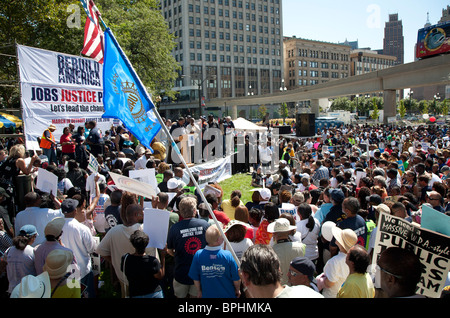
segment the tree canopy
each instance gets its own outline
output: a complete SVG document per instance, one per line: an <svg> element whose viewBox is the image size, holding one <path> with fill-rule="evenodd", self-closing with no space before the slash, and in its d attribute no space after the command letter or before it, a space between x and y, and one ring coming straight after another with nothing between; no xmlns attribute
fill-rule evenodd
<svg viewBox="0 0 450 318"><path fill-rule="evenodd" d="M177 76L178 64L171 54L175 44L173 35L169 34L166 22L159 9L159 0L144 0L140 1L126 0L96 0L95 2L106 24L112 31L143 83L152 94L159 94L162 90L170 91ZM0 7L0 53L14 56L16 52L15 43L74 55L80 55L83 46L86 15L80 2L71 0L25 0L19 1L5 0ZM17 66L16 58L3 55L0 58L0 89L1 103L8 107L18 107L19 97ZM73 27L78 20L78 27Z"/></svg>

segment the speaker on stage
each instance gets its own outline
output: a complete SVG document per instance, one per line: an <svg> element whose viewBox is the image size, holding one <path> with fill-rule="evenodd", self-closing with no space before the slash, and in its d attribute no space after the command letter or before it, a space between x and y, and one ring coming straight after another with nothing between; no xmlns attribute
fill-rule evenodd
<svg viewBox="0 0 450 318"><path fill-rule="evenodd" d="M279 129L278 133L281 135L286 134L291 134L291 126L287 125L280 125L280 126L275 127Z"/></svg>
<svg viewBox="0 0 450 318"><path fill-rule="evenodd" d="M307 137L314 136L316 132L315 129L315 114L313 113L303 113L299 114L296 114L296 136L299 137Z"/></svg>

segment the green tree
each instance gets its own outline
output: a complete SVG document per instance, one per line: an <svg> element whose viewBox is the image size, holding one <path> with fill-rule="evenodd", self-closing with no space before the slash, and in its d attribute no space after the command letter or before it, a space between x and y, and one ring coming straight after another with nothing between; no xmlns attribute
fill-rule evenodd
<svg viewBox="0 0 450 318"><path fill-rule="evenodd" d="M289 110L286 103L282 103L280 106L279 110L280 114L283 119L283 124L285 124L285 120L288 116L289 114Z"/></svg>
<svg viewBox="0 0 450 318"><path fill-rule="evenodd" d="M171 91L178 76L179 65L174 58L171 53L176 44L174 35L169 33L167 24L159 8L160 0L143 0L139 1L129 0L97 0L96 3L106 24L113 32L119 43L142 81L153 95L159 95L163 90L169 97L174 97L176 93Z"/></svg>
<svg viewBox="0 0 450 318"><path fill-rule="evenodd" d="M267 107L264 105L260 105L258 108L258 118L262 120L263 122L265 118L267 113Z"/></svg>
<svg viewBox="0 0 450 318"><path fill-rule="evenodd" d="M16 56L16 50L15 43L25 45L77 55L79 54L82 49L84 32L82 28L68 28L67 21L72 12L67 11L68 7L74 1L62 0L24 0L22 1L2 1L0 8L0 52L5 55L0 56L0 94L2 101L4 107L13 108L18 108L20 101L19 97L20 95L18 84L17 63L17 59L6 55ZM80 9L83 10L80 4Z"/></svg>
<svg viewBox="0 0 450 318"><path fill-rule="evenodd" d="M374 120L378 120L379 116L378 102L376 97L375 96L372 100L372 105L373 109L372 107L373 113L372 111L371 118Z"/></svg>
<svg viewBox="0 0 450 318"><path fill-rule="evenodd" d="M441 110L442 110L442 114L444 117L448 115L449 109L447 99L444 99L442 103Z"/></svg>
<svg viewBox="0 0 450 318"><path fill-rule="evenodd" d="M429 105L427 100L421 100L418 105L419 111L423 114L428 114L429 110Z"/></svg>
<svg viewBox="0 0 450 318"><path fill-rule="evenodd" d="M351 111L352 109L352 105L350 100L346 97L340 97L333 100L331 107L330 105L330 110L333 111L342 110L347 111Z"/></svg>
<svg viewBox="0 0 450 318"><path fill-rule="evenodd" d="M179 66L171 54L175 44L173 35L169 34L167 25L161 13L158 0L96 0L95 2L107 26L111 28L115 36L143 83L152 95L158 95L162 91L170 92L178 75ZM16 55L15 43L79 56L83 46L86 15L80 3L72 0L23 0L21 1L3 1L0 7L0 52L4 54ZM0 83L14 86L0 86L0 95L4 103L9 107L19 107L19 90L16 84L18 80L16 59L0 56ZM78 18L80 27L72 27L70 23Z"/></svg>
<svg viewBox="0 0 450 318"><path fill-rule="evenodd" d="M400 100L399 105L399 114L402 119L405 117L406 113L406 109L405 102L404 100Z"/></svg>

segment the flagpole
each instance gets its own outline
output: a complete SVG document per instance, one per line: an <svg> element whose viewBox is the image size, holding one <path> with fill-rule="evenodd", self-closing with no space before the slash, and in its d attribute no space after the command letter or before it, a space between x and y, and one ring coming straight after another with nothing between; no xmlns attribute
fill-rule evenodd
<svg viewBox="0 0 450 318"><path fill-rule="evenodd" d="M156 108L155 105L152 110L157 118L163 131L169 139L173 148L177 154L180 160L186 169L191 180L198 191L200 195L202 200L205 204L211 217L212 217L223 238L225 243L229 248L236 262L240 267L240 261L231 245L226 236L221 226L206 199L204 194L201 190L191 171L183 157L178 147ZM128 65L132 70L136 76L138 80L142 83L140 80L138 75L134 69L127 56L123 53L123 57ZM148 93L145 87L143 87L144 92L149 100L153 102ZM99 15L100 20L105 28L107 27ZM147 146L150 147L150 145Z"/></svg>
<svg viewBox="0 0 450 318"><path fill-rule="evenodd" d="M168 129L164 123L158 111L154 108L153 110L163 130L166 135L170 139L172 147L177 154L189 175L190 179L198 191L200 195L202 200L207 207L210 214L224 239L225 242L229 248L238 266L240 266L240 262L233 249L217 219L206 199L203 192L201 190L191 171L183 157L178 147L170 133Z"/></svg>

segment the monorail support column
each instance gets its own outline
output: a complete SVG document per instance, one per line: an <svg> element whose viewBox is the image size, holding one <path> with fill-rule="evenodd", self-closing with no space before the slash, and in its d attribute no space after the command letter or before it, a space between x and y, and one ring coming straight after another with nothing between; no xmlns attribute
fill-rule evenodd
<svg viewBox="0 0 450 318"><path fill-rule="evenodd" d="M396 98L396 90L385 90L383 93L384 103L384 105L383 110L384 108L383 122L384 124L388 124L388 119L393 117L394 119L396 116L397 111Z"/></svg>
<svg viewBox="0 0 450 318"><path fill-rule="evenodd" d="M314 113L315 115L315 117L319 117L320 113L320 100L318 99L311 99L310 104L311 109L311 113Z"/></svg>

